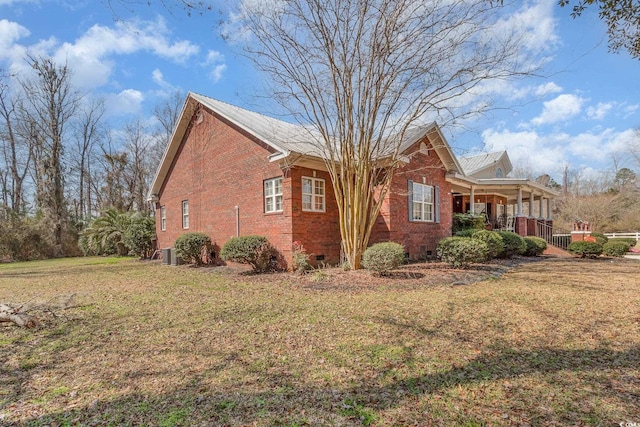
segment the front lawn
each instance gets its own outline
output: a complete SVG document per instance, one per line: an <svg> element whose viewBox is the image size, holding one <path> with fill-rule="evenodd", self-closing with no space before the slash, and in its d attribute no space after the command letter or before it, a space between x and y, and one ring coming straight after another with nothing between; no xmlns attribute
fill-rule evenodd
<svg viewBox="0 0 640 427"><path fill-rule="evenodd" d="M83 258L0 265L0 302L54 305L74 294L72 308L40 313L43 326L32 331L0 323L0 425L71 426L80 425L229 426L406 425L478 426L485 425L617 425L621 422L640 422L640 261L551 259L523 264L501 274L475 272L486 280L470 284L474 271L448 271L443 277L438 270L409 266L391 278L371 278L363 272L316 274L303 277L286 274L254 276L113 258Z"/></svg>

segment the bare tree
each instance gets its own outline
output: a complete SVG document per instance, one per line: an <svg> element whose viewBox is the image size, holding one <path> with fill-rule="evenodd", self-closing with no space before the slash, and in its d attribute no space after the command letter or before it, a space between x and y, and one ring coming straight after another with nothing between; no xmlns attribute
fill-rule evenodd
<svg viewBox="0 0 640 427"><path fill-rule="evenodd" d="M0 81L0 119L3 121L0 125L0 140L2 143L2 153L5 166L2 173L2 181L3 203L13 212L17 214L22 213L25 208L24 197L24 182L29 170L31 159L29 151L15 128L16 112L16 104L9 91L9 86L4 81Z"/></svg>
<svg viewBox="0 0 640 427"><path fill-rule="evenodd" d="M520 40L505 26L497 26L496 6L485 0L275 0L267 2L241 1L239 15L250 36L247 52L272 81L272 93L300 122L309 126L331 176L338 207L343 250L352 268L359 268L361 257L399 161L399 149L407 131L413 126L434 120L450 121L470 113L478 113L485 107L479 103L469 110L469 98L488 80L510 78L532 72L532 63L523 57Z"/></svg>
<svg viewBox="0 0 640 427"><path fill-rule="evenodd" d="M43 212L45 219L53 231L53 241L58 255L62 255L62 238L68 216L67 213L64 192L64 170L63 157L66 127L76 112L81 97L72 87L70 81L70 70L67 65L59 66L49 58L29 56L26 60L36 73L34 78L21 81L24 96L20 113L22 122L26 125L30 138L31 151L35 166L37 205L38 209Z"/></svg>
<svg viewBox="0 0 640 427"><path fill-rule="evenodd" d="M94 151L97 146L104 135L104 129L102 125L102 119L105 111L104 102L101 100L93 100L82 108L78 116L75 128L75 143L74 147L75 162L74 169L77 174L77 197L74 198L76 211L75 214L77 220L82 220L86 221L90 219L93 211L94 203L94 194L91 183Z"/></svg>
<svg viewBox="0 0 640 427"><path fill-rule="evenodd" d="M182 91L176 90L165 100L154 107L153 112L154 117L158 120L159 125L157 130L154 135L155 140L151 146L149 151L150 159L150 171L155 172L161 160L165 150L169 143L183 106L184 102L184 96Z"/></svg>

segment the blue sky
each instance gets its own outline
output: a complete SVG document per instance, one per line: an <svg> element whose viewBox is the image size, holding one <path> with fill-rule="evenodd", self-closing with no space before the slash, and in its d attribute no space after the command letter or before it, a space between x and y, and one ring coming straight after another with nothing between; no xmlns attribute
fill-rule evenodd
<svg viewBox="0 0 640 427"><path fill-rule="evenodd" d="M224 2L213 3L213 12L188 16L178 7L172 10L135 3L128 9L126 0L116 4L115 10L109 8L106 1L70 0L0 0L0 68L25 75L30 72L23 57L27 54L52 56L56 61L68 63L74 70L74 83L90 95L105 98L110 120L115 123L140 117L152 122L151 109L177 89L196 92L261 112L274 111L274 106L267 98L255 95L262 92L262 80L249 61L238 53L241 48L222 39L220 22L230 18ZM566 164L573 171L589 177L611 170L614 157L621 167L638 168L625 153L627 145L637 137L634 130L640 127L640 61L630 58L626 53L612 54L607 51L606 29L593 10L575 21L569 15L569 10L558 7L555 0L520 1L515 12L530 34L529 40L547 60L543 76L487 88L498 109L479 119L465 123L465 128L445 129L445 133L458 155L507 149L513 164L534 174L548 173L559 180Z"/></svg>

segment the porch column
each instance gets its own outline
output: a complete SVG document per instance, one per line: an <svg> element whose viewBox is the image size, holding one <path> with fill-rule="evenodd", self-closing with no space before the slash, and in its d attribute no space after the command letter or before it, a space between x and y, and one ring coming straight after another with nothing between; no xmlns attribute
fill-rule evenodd
<svg viewBox="0 0 640 427"><path fill-rule="evenodd" d="M529 217L531 218L535 217L534 210L534 192L532 191L530 191L529 202Z"/></svg>
<svg viewBox="0 0 640 427"><path fill-rule="evenodd" d="M470 191L470 213L473 214L475 213L475 206L474 208L475 200L475 193L474 188L475 187L471 186Z"/></svg>
<svg viewBox="0 0 640 427"><path fill-rule="evenodd" d="M539 219L542 220L545 218L543 214L544 199L543 195L541 195L539 201Z"/></svg>
<svg viewBox="0 0 640 427"><path fill-rule="evenodd" d="M551 202L551 198L547 198L549 199L546 199L547 203L547 221L551 221L553 220L552 215Z"/></svg>
<svg viewBox="0 0 640 427"><path fill-rule="evenodd" d="M522 188L518 186L517 201L516 216L522 216Z"/></svg>

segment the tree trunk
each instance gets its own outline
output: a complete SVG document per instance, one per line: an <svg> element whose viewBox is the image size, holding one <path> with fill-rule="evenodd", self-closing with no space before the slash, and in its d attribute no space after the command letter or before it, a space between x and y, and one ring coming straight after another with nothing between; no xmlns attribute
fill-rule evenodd
<svg viewBox="0 0 640 427"><path fill-rule="evenodd" d="M0 322L12 322L19 326L28 328L32 328L38 325L37 319L33 316L21 312L17 309L5 304L0 304Z"/></svg>

